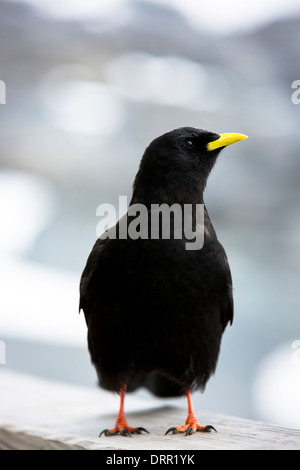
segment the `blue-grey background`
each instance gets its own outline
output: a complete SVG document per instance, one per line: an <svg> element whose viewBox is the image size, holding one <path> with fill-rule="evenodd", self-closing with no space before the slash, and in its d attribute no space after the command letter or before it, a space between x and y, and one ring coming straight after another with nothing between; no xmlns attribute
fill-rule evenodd
<svg viewBox="0 0 300 470"><path fill-rule="evenodd" d="M211 176L206 190L206 203L220 240L225 247L231 264L235 293L235 322L225 333L218 369L203 395L195 394L195 407L222 413L270 421L295 427L300 427L300 369L296 341L300 339L299 309L300 305L300 154L300 106L292 102L292 83L300 78L300 6L292 0L285 2L283 8L276 2L235 2L231 0L225 8L214 1L204 6L197 2L127 0L74 2L68 0L49 2L0 0L0 79L6 83L6 104L0 104L0 207L1 221L0 244L1 266L0 339L6 342L6 364L1 367L94 387L97 379L86 349L86 330L83 317L78 315L78 284L82 270L96 237L96 207L103 203L117 204L119 195L130 196L132 183L143 151L152 139L165 132L181 126L194 126L217 132L242 132L250 139L224 150ZM185 407L185 399L179 399L174 404Z"/></svg>

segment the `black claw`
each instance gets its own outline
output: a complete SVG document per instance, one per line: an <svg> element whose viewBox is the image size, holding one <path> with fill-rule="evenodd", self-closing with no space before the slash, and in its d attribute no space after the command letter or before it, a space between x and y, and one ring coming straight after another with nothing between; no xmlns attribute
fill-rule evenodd
<svg viewBox="0 0 300 470"><path fill-rule="evenodd" d="M106 434L108 430L109 429L105 429L102 431L101 432L99 435L99 437L101 437L103 433L104 434L106 435Z"/></svg>
<svg viewBox="0 0 300 470"><path fill-rule="evenodd" d="M143 431L149 434L151 433L146 429L143 427L138 427L137 430L138 435L139 434Z"/></svg>
<svg viewBox="0 0 300 470"><path fill-rule="evenodd" d="M204 430L204 432L210 432L212 430L216 432L217 434L217 430L211 425L207 425Z"/></svg>
<svg viewBox="0 0 300 470"><path fill-rule="evenodd" d="M165 435L166 435L170 432L171 432L172 430L173 434L177 432L173 432L178 430L177 429L175 426L173 426L171 427L166 431Z"/></svg>
<svg viewBox="0 0 300 470"><path fill-rule="evenodd" d="M189 427L186 432L185 435L187 436L193 434L193 432L194 432L192 427Z"/></svg>
<svg viewBox="0 0 300 470"><path fill-rule="evenodd" d="M128 429L124 428L122 432L121 433L122 436L127 436L132 437L132 435Z"/></svg>

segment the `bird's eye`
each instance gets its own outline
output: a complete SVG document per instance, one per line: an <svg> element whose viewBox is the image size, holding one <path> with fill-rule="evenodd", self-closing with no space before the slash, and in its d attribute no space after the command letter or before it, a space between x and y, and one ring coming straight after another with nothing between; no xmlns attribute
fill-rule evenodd
<svg viewBox="0 0 300 470"><path fill-rule="evenodd" d="M190 139L186 139L185 142L185 147L188 149L192 149L194 146L194 141Z"/></svg>

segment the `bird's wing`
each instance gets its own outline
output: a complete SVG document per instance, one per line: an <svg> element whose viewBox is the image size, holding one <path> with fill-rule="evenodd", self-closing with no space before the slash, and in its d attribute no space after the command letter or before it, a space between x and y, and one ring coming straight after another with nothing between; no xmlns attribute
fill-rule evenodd
<svg viewBox="0 0 300 470"><path fill-rule="evenodd" d="M89 289L92 280L101 267L103 263L103 257L105 250L109 243L111 239L115 239L119 228L120 223L122 223L127 220L125 215L119 220L115 226L111 227L102 234L97 240L88 258L84 271L83 271L80 283L80 294L79 311L83 310L85 315L86 323L88 324L89 311L88 306L89 293Z"/></svg>
<svg viewBox="0 0 300 470"><path fill-rule="evenodd" d="M227 256L225 250L217 237L206 207L205 208L205 243L203 248L200 252L200 256L205 258L209 255L209 261L205 261L208 271L211 267L217 273L221 296L220 300L221 322L223 331L224 331L228 323L232 324L234 313L234 305L232 287L232 276ZM211 265L212 261L215 265Z"/></svg>
<svg viewBox="0 0 300 470"><path fill-rule="evenodd" d="M88 288L94 273L100 261L101 254L105 245L105 240L98 238L89 256L85 267L81 277L80 284L80 294L79 311L83 310L85 316L86 322L88 325L88 311L87 307L88 293Z"/></svg>
<svg viewBox="0 0 300 470"><path fill-rule="evenodd" d="M230 268L227 256L223 247L219 242L220 255L222 259L223 266L223 270L225 275L225 283L226 281L225 289L224 304L223 302L221 313L221 320L223 331L224 331L228 323L232 324L234 315L234 305L232 289L232 277Z"/></svg>

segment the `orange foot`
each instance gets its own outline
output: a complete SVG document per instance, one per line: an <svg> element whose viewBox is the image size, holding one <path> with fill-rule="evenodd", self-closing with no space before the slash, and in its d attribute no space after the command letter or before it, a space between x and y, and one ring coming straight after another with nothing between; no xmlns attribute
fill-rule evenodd
<svg viewBox="0 0 300 470"><path fill-rule="evenodd" d="M200 425L196 417L193 414L188 416L187 420L185 425L176 427L174 426L169 428L165 434L169 434L167 433L171 432L174 434L181 433L185 433L186 436L190 435L198 431L199 432L209 432L213 431L217 432L215 428L211 425L203 426Z"/></svg>
<svg viewBox="0 0 300 470"><path fill-rule="evenodd" d="M129 436L131 437L133 433L141 434L143 432L150 433L145 428L141 427L134 428L129 426L127 420L125 416L124 407L124 403L126 391L126 384L123 384L121 391L121 398L119 414L114 428L110 430L105 428L99 435L100 438L103 433L106 436L110 436L115 435L119 433L123 436Z"/></svg>
<svg viewBox="0 0 300 470"><path fill-rule="evenodd" d="M145 428L141 427L130 427L125 416L124 416L117 418L116 424L114 428L110 430L109 429L105 429L100 433L99 438L103 434L105 434L105 436L110 436L115 435L119 433L123 436L129 436L131 437L133 433L141 434L142 432L143 431L149 433Z"/></svg>
<svg viewBox="0 0 300 470"><path fill-rule="evenodd" d="M210 432L213 430L217 432L215 428L211 425L205 426L201 426L196 418L192 402L191 390L187 387L186 394L187 392L188 408L188 417L185 425L177 427L170 427L165 434L171 432L174 434L181 433L185 432L186 436L194 433L198 431L201 432Z"/></svg>

